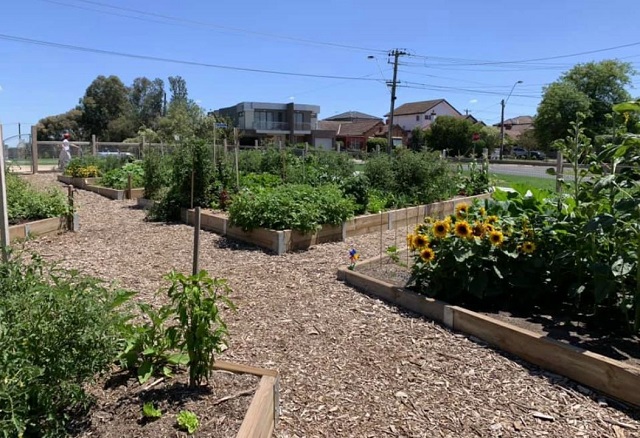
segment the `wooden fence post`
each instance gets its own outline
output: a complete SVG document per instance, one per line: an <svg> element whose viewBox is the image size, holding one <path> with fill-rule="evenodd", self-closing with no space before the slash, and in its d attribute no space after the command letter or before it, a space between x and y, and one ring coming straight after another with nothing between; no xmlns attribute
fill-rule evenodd
<svg viewBox="0 0 640 438"><path fill-rule="evenodd" d="M200 239L201 217L201 211L200 207L196 207L194 214L194 238L193 259L193 263L192 274L195 275L199 272L199 259Z"/></svg>
<svg viewBox="0 0 640 438"><path fill-rule="evenodd" d="M0 144L2 147L0 153L0 250L2 253L2 260L7 263L8 259L8 252L7 252L10 242L8 218L8 213L6 191L5 166L4 155L4 147L2 125L0 125Z"/></svg>
<svg viewBox="0 0 640 438"><path fill-rule="evenodd" d="M563 156L561 151L557 152L556 174L556 192L559 193L562 191L562 184L561 180L563 179Z"/></svg>
<svg viewBox="0 0 640 438"><path fill-rule="evenodd" d="M128 182L126 195L126 199L132 199L132 174L130 173L128 173Z"/></svg>
<svg viewBox="0 0 640 438"><path fill-rule="evenodd" d="M97 151L97 147L96 138L95 134L92 134L91 139L91 149L93 157L98 155Z"/></svg>
<svg viewBox="0 0 640 438"><path fill-rule="evenodd" d="M37 127L32 125L31 130L31 143L32 165L32 173L35 174L38 172L38 150L37 131Z"/></svg>
<svg viewBox="0 0 640 438"><path fill-rule="evenodd" d="M239 145L237 142L235 145L235 163L236 183L236 188L239 192L240 187L239 182Z"/></svg>

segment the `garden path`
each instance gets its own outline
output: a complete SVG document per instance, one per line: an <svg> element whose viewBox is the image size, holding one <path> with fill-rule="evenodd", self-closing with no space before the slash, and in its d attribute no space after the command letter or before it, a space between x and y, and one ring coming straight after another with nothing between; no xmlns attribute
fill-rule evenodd
<svg viewBox="0 0 640 438"><path fill-rule="evenodd" d="M281 412L276 437L496 437L562 436L569 437L640 437L640 414L615 405L558 376L544 372L426 320L405 313L378 300L369 297L336 280L336 268L348 264L348 249L356 247L364 259L380 254L380 234L357 237L345 242L321 245L304 252L276 256L204 231L201 240L201 266L213 275L229 279L239 312L227 315L231 336L231 346L224 354L224 359L281 370ZM158 304L164 297L153 293L163 284L161 276L172 269L190 272L193 228L185 225L168 225L144 222L144 212L133 207L133 201L111 201L93 193L81 191L77 194L81 231L27 242L27 248L99 277L119 282L124 287L140 291L138 299ZM382 247L404 242L404 231L384 233ZM28 177L41 185L55 185L53 174Z"/></svg>

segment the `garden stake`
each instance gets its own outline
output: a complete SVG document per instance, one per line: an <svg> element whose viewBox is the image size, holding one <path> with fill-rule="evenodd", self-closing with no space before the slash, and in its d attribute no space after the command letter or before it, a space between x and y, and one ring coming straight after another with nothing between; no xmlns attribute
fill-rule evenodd
<svg viewBox="0 0 640 438"><path fill-rule="evenodd" d="M128 175L128 187L126 199L132 199L132 175L130 172Z"/></svg>
<svg viewBox="0 0 640 438"><path fill-rule="evenodd" d="M380 260L380 265L382 266L383 243L383 215L381 211L379 212L380 220L380 229L379 227L380 233L380 254L379 252ZM389 213L387 213L387 217L389 218Z"/></svg>
<svg viewBox="0 0 640 438"><path fill-rule="evenodd" d="M194 193L195 175L195 171L192 171L191 178L191 191L190 208L193 209L194 207Z"/></svg>
<svg viewBox="0 0 640 438"><path fill-rule="evenodd" d="M239 144L236 142L234 151L235 155L234 159L235 161L236 184L236 189L238 192L240 188L239 181L239 169L238 160L239 148Z"/></svg>
<svg viewBox="0 0 640 438"><path fill-rule="evenodd" d="M72 185L68 185L67 187L68 191L68 204L69 212L67 216L67 229L72 231L73 227L74 205L74 198L73 194L74 190Z"/></svg>
<svg viewBox="0 0 640 438"><path fill-rule="evenodd" d="M408 235L409 226L408 215L408 210L409 209L405 208L405 219L406 233L404 234ZM407 251L407 266L409 262L409 251ZM397 249L397 246L396 247Z"/></svg>
<svg viewBox="0 0 640 438"><path fill-rule="evenodd" d="M196 207L194 214L194 238L193 261L193 265L192 274L195 275L199 272L199 258L200 238L201 214L200 207Z"/></svg>

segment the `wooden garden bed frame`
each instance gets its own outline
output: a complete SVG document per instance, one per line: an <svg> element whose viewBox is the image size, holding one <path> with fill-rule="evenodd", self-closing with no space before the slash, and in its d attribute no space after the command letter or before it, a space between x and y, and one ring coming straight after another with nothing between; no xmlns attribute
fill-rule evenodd
<svg viewBox="0 0 640 438"><path fill-rule="evenodd" d="M369 294L443 324L451 329L473 336L542 368L569 378L621 401L640 407L640 368L589 351L516 326L457 306L452 306L380 280L365 275L355 270L340 268L337 273L338 279ZM358 266L364 266L376 263L394 263L384 255L361 262Z"/></svg>
<svg viewBox="0 0 640 438"><path fill-rule="evenodd" d="M11 226L9 228L9 239L11 243L19 239L24 239L30 237L47 235L60 233L66 231L78 231L79 227L78 213L74 213L73 217L63 216L39 220Z"/></svg>
<svg viewBox="0 0 640 438"><path fill-rule="evenodd" d="M324 225L317 232L305 234L295 230L274 230L261 228L245 231L238 227L231 226L226 214L216 213L206 210L201 212L201 228L225 236L267 249L279 255L292 251L307 249L312 246L323 243L344 241L349 237L406 227L423 221L425 216L443 217L453 213L457 205L461 203L471 203L476 200L490 199L491 193L468 197L461 197L450 200L374 214L362 215L336 226ZM181 216L182 221L193 226L195 222L194 216L196 212L192 209L184 209ZM139 206L148 206L148 200L138 201Z"/></svg>
<svg viewBox="0 0 640 438"><path fill-rule="evenodd" d="M79 178L59 175L58 180L66 184L72 185L77 188L94 192L111 199L116 200L135 199L142 198L144 194L144 188L135 188L123 190L114 189L100 186L97 185L99 178Z"/></svg>
<svg viewBox="0 0 640 438"><path fill-rule="evenodd" d="M240 374L251 374L260 377L260 381L257 389L253 397L236 438L267 438L272 436L279 416L279 376L276 370L265 369L232 363L220 360L216 360L213 367L214 370L225 371Z"/></svg>

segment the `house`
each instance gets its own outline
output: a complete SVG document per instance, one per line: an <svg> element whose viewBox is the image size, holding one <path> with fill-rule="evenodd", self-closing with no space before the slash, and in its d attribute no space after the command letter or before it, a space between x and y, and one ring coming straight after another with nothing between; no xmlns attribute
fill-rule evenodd
<svg viewBox="0 0 640 438"><path fill-rule="evenodd" d="M445 115L457 117L461 117L463 115L444 99L433 100L405 103L394 110L394 124L398 125L404 130L409 132L418 127L424 129L429 128L438 116ZM389 113L384 116L389 118Z"/></svg>
<svg viewBox="0 0 640 438"><path fill-rule="evenodd" d="M324 130L333 131L336 143L339 143L341 148L348 150L367 150L367 139L376 137L387 138L388 134L388 126L380 119L356 119L356 121L339 121L326 119L318 122L318 128ZM394 145L405 143L406 138L406 134L399 125L395 125L393 131Z"/></svg>
<svg viewBox="0 0 640 438"><path fill-rule="evenodd" d="M233 121L233 126L241 132L241 143L253 145L256 140L289 143L309 143L315 146L332 147L334 140L330 137L325 137L330 133L317 132L318 115L320 111L320 107L316 105L289 103L241 102L236 105L214 111L215 116L228 118Z"/></svg>
<svg viewBox="0 0 640 438"><path fill-rule="evenodd" d="M377 120L381 122L382 118L364 113L357 111L350 111L339 114L330 117L323 120L328 121L333 121L354 122L372 120Z"/></svg>
<svg viewBox="0 0 640 438"><path fill-rule="evenodd" d="M479 120L472 115L471 114L467 114L461 117L465 120L466 120L470 121L472 124L478 124L482 126L486 126L486 124L482 121Z"/></svg>
<svg viewBox="0 0 640 438"><path fill-rule="evenodd" d="M504 135L516 140L526 131L533 129L533 124L534 120L532 116L520 116L504 120ZM501 123L497 123L492 126L500 128Z"/></svg>

